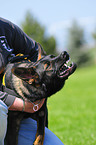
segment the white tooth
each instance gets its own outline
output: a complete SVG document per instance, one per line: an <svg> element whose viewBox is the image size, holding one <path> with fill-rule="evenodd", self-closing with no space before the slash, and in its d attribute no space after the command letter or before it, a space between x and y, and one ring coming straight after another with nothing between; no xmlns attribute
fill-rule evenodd
<svg viewBox="0 0 96 145"><path fill-rule="evenodd" d="M68 68L71 68L69 65Z"/></svg>
<svg viewBox="0 0 96 145"><path fill-rule="evenodd" d="M66 63L67 63L71 60L67 60Z"/></svg>
<svg viewBox="0 0 96 145"><path fill-rule="evenodd" d="M61 73L59 74L61 75L65 73L65 71Z"/></svg>
<svg viewBox="0 0 96 145"><path fill-rule="evenodd" d="M67 67L68 67L67 64L63 64Z"/></svg>

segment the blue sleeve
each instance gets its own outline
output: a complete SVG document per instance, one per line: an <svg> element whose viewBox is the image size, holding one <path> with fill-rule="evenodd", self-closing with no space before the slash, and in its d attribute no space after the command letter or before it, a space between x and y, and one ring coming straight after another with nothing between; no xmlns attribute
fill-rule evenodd
<svg viewBox="0 0 96 145"><path fill-rule="evenodd" d="M26 54L32 56L33 54L33 56L38 54L38 47L36 41L32 39L26 34L16 25L9 21L2 18L0 18L0 36L5 36L7 40L8 44L10 47L11 48L15 51L12 52L15 54L21 53Z"/></svg>
<svg viewBox="0 0 96 145"><path fill-rule="evenodd" d="M8 108L12 105L16 97L5 92L0 91L0 100L1 100L6 104Z"/></svg>

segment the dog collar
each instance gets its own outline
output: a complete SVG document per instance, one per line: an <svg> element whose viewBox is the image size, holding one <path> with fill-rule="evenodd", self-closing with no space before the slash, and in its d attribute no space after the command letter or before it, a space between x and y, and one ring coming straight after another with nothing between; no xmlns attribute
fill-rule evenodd
<svg viewBox="0 0 96 145"><path fill-rule="evenodd" d="M34 102L30 102L33 104L32 111L33 109L32 113L34 113L38 111L43 105L45 101L45 97L44 99L38 100Z"/></svg>

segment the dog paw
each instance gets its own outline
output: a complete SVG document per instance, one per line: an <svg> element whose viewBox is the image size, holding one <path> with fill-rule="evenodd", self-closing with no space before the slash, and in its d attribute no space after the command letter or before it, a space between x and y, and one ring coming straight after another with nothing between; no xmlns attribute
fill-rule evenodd
<svg viewBox="0 0 96 145"><path fill-rule="evenodd" d="M33 144L34 145L43 145L43 143L44 137L42 135L38 135L40 136L37 136Z"/></svg>

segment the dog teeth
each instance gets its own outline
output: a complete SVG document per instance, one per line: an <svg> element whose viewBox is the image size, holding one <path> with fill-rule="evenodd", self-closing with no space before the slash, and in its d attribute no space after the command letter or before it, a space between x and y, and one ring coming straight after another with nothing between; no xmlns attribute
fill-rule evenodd
<svg viewBox="0 0 96 145"><path fill-rule="evenodd" d="M66 71L62 72L61 71L60 75L63 75Z"/></svg>
<svg viewBox="0 0 96 145"><path fill-rule="evenodd" d="M67 65L68 63L70 60L70 59L66 61Z"/></svg>
<svg viewBox="0 0 96 145"><path fill-rule="evenodd" d="M67 64L64 64L64 66L68 67Z"/></svg>
<svg viewBox="0 0 96 145"><path fill-rule="evenodd" d="M70 66L66 64L64 64L65 67L70 68L71 67L71 63Z"/></svg>
<svg viewBox="0 0 96 145"><path fill-rule="evenodd" d="M67 67L65 64L66 67L70 68L72 66L72 62L70 58L67 62L66 60Z"/></svg>

